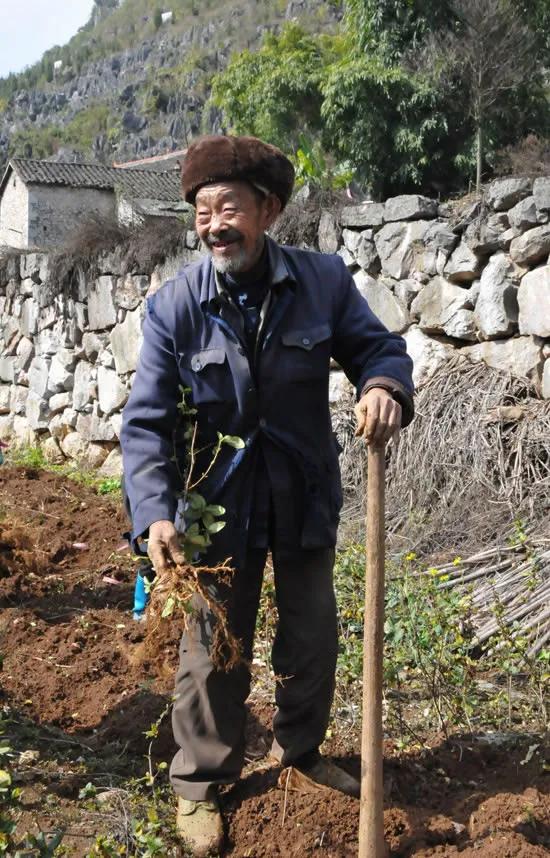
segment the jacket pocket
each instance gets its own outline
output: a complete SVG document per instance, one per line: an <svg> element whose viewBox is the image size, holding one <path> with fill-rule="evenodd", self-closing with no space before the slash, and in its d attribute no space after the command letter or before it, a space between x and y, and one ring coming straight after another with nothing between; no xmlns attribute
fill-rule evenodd
<svg viewBox="0 0 550 858"><path fill-rule="evenodd" d="M226 367L226 351L221 348L209 348L207 349L193 350L179 355L180 376L187 387L191 387L193 403L197 404L211 402L219 402L229 397L230 388L230 380L227 376Z"/></svg>
<svg viewBox="0 0 550 858"><path fill-rule="evenodd" d="M330 338L331 334L331 329L328 323L312 328L308 328L284 332L281 338L283 345L288 346L296 347L306 351L311 351L314 347Z"/></svg>
<svg viewBox="0 0 550 858"><path fill-rule="evenodd" d="M318 326L291 330L281 333L281 342L280 357L278 369L280 376L287 383L319 382L328 380L328 375L330 363L331 339L331 329L329 323Z"/></svg>

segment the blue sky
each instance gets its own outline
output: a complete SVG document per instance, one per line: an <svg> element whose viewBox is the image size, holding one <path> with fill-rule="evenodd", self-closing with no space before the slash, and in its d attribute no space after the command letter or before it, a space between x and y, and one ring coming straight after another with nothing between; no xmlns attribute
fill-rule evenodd
<svg viewBox="0 0 550 858"><path fill-rule="evenodd" d="M89 18L93 5L93 0L0 0L0 77L6 76L10 72L18 72L40 59L44 51L54 46L66 43Z"/></svg>

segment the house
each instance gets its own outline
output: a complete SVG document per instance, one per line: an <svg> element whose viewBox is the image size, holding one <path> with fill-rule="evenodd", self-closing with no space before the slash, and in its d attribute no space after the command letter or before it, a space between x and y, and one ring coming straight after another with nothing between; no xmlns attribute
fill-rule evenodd
<svg viewBox="0 0 550 858"><path fill-rule="evenodd" d="M97 164L67 163L14 158L9 161L0 183L0 244L24 249L30 247L47 248L59 245L84 221L92 214L109 220L115 218L124 223L142 223L147 217L174 216L188 207L181 200L179 175L177 171L154 172L142 169L129 170Z"/></svg>

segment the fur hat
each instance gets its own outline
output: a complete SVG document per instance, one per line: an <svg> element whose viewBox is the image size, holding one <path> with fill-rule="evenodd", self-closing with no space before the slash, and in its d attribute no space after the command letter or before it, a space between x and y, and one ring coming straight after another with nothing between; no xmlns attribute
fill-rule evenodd
<svg viewBox="0 0 550 858"><path fill-rule="evenodd" d="M292 163L277 147L265 143L255 137L211 135L200 138L191 144L182 163L182 184L184 200L193 204L197 193L202 186L222 181L244 180L261 189L275 194L280 198L282 209L286 206L292 192L294 181L294 169Z"/></svg>

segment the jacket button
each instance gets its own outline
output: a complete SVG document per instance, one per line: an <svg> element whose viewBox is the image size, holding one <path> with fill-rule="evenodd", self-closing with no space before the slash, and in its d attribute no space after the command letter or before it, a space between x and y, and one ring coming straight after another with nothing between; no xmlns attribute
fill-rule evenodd
<svg viewBox="0 0 550 858"><path fill-rule="evenodd" d="M202 368L202 364L200 360L201 359L197 359L193 361L192 366L193 370L198 371Z"/></svg>
<svg viewBox="0 0 550 858"><path fill-rule="evenodd" d="M259 423L260 428L265 429L267 425L267 420L264 418L260 418Z"/></svg>
<svg viewBox="0 0 550 858"><path fill-rule="evenodd" d="M308 337L304 337L303 339L302 337L302 343L305 347L306 346L310 345L311 342L309 338Z"/></svg>

